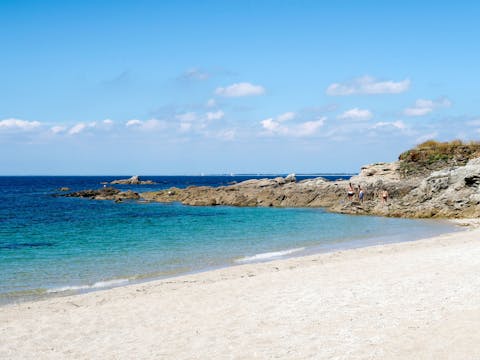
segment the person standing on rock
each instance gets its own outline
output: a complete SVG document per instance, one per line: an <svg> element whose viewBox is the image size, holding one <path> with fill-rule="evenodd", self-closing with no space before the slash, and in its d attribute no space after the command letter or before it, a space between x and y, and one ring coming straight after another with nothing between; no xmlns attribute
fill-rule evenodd
<svg viewBox="0 0 480 360"><path fill-rule="evenodd" d="M355 191L351 183L349 183L349 187L347 191L347 195L349 200L352 201L353 201L353 196L354 198Z"/></svg>
<svg viewBox="0 0 480 360"><path fill-rule="evenodd" d="M358 193L359 201L363 203L364 199L364 191L362 187L360 185L359 187L359 191Z"/></svg>
<svg viewBox="0 0 480 360"><path fill-rule="evenodd" d="M382 203L386 204L388 199L388 192L387 190L383 190L381 194L382 199Z"/></svg>

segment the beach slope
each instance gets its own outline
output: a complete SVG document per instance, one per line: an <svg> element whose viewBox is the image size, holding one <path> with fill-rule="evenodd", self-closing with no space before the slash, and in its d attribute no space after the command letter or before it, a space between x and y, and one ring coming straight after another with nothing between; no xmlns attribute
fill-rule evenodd
<svg viewBox="0 0 480 360"><path fill-rule="evenodd" d="M208 272L85 294L0 307L0 359L150 359L154 358L171 359L411 359L480 359L480 229L471 229L424 240L342 251L256 264L248 264Z"/></svg>

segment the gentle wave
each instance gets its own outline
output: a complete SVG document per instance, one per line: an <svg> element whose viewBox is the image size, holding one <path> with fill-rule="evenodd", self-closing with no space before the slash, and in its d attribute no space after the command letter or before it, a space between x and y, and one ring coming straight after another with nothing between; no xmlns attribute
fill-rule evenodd
<svg viewBox="0 0 480 360"><path fill-rule="evenodd" d="M13 250L15 250L25 248L34 248L47 247L51 247L55 245L54 243L50 242L42 242L32 243L27 242L23 243L17 243L2 245L0 245L0 249Z"/></svg>
<svg viewBox="0 0 480 360"><path fill-rule="evenodd" d="M47 290L47 293L58 293L68 291L75 291L93 289L97 289L101 288L117 286L125 284L129 282L129 279L116 279L114 280L97 282L91 285L66 286L62 287L55 288Z"/></svg>
<svg viewBox="0 0 480 360"><path fill-rule="evenodd" d="M235 260L236 263L245 263L265 260L272 259L284 256L305 250L304 246L301 248L295 248L282 251L263 253L258 254L251 256L245 257L238 259Z"/></svg>

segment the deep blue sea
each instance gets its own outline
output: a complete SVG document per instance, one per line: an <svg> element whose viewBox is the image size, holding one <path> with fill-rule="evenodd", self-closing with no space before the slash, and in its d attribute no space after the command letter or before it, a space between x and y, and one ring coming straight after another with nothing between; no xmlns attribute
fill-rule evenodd
<svg viewBox="0 0 480 360"><path fill-rule="evenodd" d="M205 207L194 207L171 204L129 202L119 203L53 196L60 187L69 187L72 191L102 187L101 182L110 181L122 176L46 177L0 177L0 304L85 291L238 264L337 249L420 238L454 230L453 226L445 222L331 214L321 209ZM144 178L156 181L157 185L139 186L118 185L117 188L139 191L196 185L218 186L264 176L150 176ZM334 176L329 179L336 179L342 176Z"/></svg>

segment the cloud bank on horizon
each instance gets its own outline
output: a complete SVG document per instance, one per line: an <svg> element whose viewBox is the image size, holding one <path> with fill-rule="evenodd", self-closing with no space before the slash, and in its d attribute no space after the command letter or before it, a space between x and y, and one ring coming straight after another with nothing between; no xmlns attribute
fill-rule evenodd
<svg viewBox="0 0 480 360"><path fill-rule="evenodd" d="M0 60L0 126L1 174L44 173L145 173L355 171L366 162L393 161L400 151L430 138L471 140L480 136L480 115L477 109L476 80L466 75L479 60L480 52L470 51L477 34L466 32L461 40L448 36L450 30L461 31L473 11L441 6L427 27L424 14L430 13L427 4L416 6L413 13L410 4L360 6L353 1L345 8L308 1L302 6L266 1L250 11L246 5L213 1L208 7L189 2L190 15L184 18L181 6L173 4L149 4L148 10L129 3L114 7L106 3L100 6L88 2L67 7L55 1L47 1L41 9L33 4L25 10L32 19L27 24L19 7L12 3L0 5L0 19L11 31L0 30L4 53ZM447 26L442 20L456 12L464 21ZM316 25L340 25L338 32L322 32ZM407 30L395 21L408 15L411 26ZM363 27L353 27L350 22L362 13ZM76 15L91 14L84 24L73 21ZM204 10L208 8L220 10L221 17ZM287 18L290 24L288 34L283 31ZM123 25L130 22L136 26L134 31ZM20 28L24 30L23 37L15 35ZM246 21L250 27L240 30ZM59 31L65 38L54 37ZM445 35L436 42L439 32Z"/></svg>

